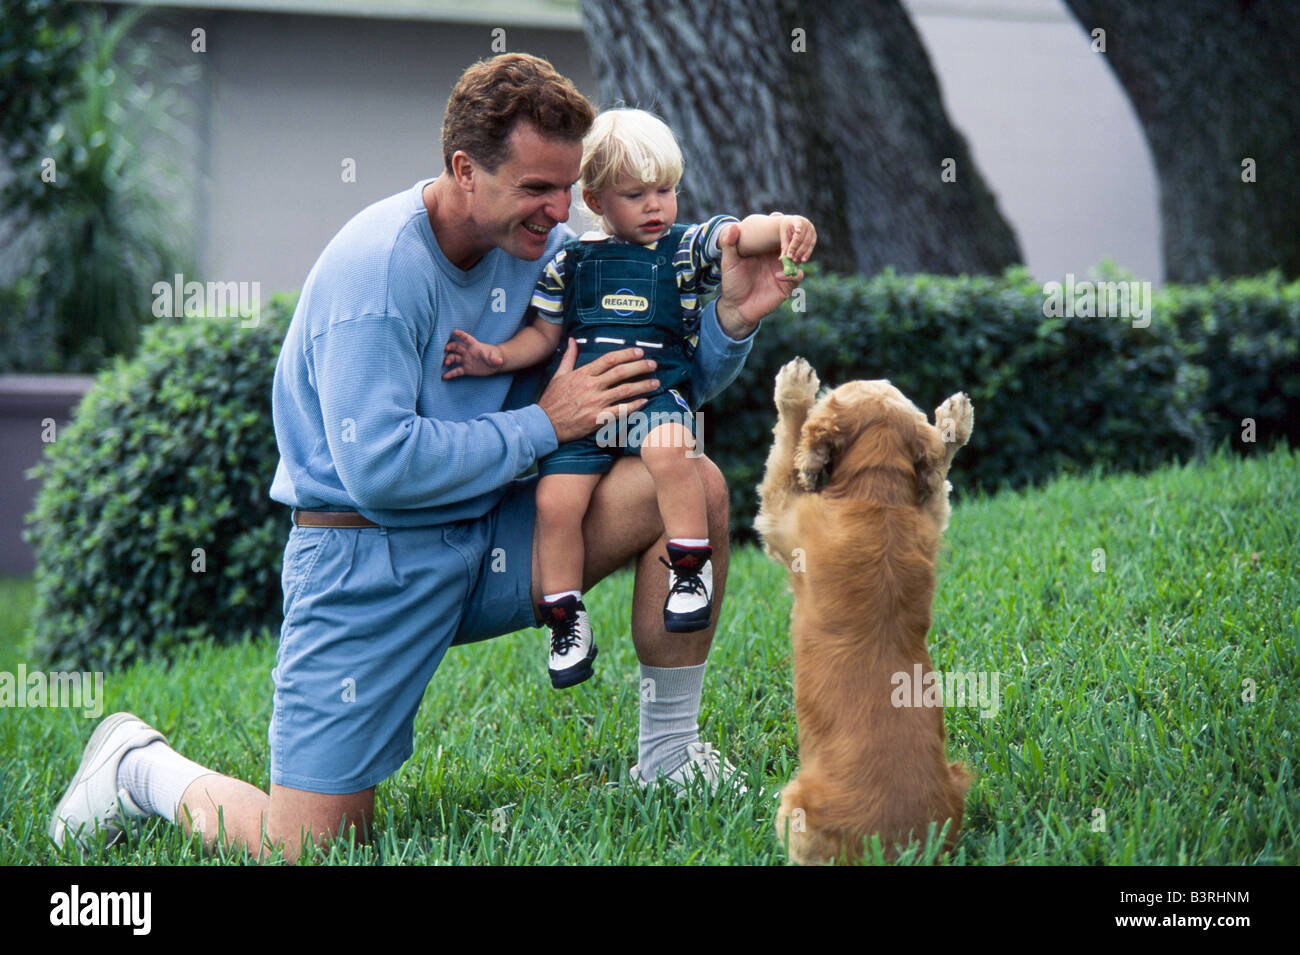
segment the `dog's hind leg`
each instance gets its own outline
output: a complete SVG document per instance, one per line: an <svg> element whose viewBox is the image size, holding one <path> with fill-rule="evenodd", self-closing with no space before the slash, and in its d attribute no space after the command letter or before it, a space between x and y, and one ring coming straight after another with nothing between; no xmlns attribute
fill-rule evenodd
<svg viewBox="0 0 1300 955"><path fill-rule="evenodd" d="M958 762L950 762L948 766L950 778L957 793L964 798L972 783L972 778L965 766Z"/></svg>
<svg viewBox="0 0 1300 955"><path fill-rule="evenodd" d="M965 798L972 783L972 778L965 766L958 762L952 762L947 765L951 784L948 801L948 812L951 822L945 841L945 851L951 851L960 834L965 808Z"/></svg>
<svg viewBox="0 0 1300 955"><path fill-rule="evenodd" d="M801 865L826 865L835 862L843 853L843 839L840 833L822 831L817 824L817 809L809 804L813 795L804 791L797 775L783 788L776 818L776 832L779 843L786 848L790 859Z"/></svg>
<svg viewBox="0 0 1300 955"><path fill-rule="evenodd" d="M778 413L773 442L766 462L764 480L759 490L760 510L754 525L762 537L768 553L788 563L790 557L787 544L783 543L781 529L791 494L802 493L795 482L794 459L795 451L803 425L815 401L820 382L816 373L804 358L795 358L782 367L776 378L774 397Z"/></svg>

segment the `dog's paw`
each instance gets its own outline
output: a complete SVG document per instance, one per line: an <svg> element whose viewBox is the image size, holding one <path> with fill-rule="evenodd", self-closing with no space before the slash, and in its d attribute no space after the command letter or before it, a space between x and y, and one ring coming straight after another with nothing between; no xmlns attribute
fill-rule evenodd
<svg viewBox="0 0 1300 955"><path fill-rule="evenodd" d="M973 429L974 419L973 405L966 393L958 393L949 397L935 411L935 425L938 429L945 444L965 445L969 439Z"/></svg>
<svg viewBox="0 0 1300 955"><path fill-rule="evenodd" d="M777 408L783 414L794 414L805 413L814 404L820 383L818 376L810 364L801 357L797 357L784 365L777 374L774 397Z"/></svg>
<svg viewBox="0 0 1300 955"><path fill-rule="evenodd" d="M818 447L801 450L795 454L795 470L796 482L801 489L807 492L816 492L819 488L829 457L828 453L824 447Z"/></svg>

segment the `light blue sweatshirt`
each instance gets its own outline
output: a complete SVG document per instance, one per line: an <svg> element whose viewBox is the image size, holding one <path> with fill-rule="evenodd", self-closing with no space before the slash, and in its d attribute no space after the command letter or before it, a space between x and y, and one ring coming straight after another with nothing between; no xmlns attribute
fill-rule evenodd
<svg viewBox="0 0 1300 955"><path fill-rule="evenodd" d="M269 496L294 508L355 510L382 526L422 526L476 518L492 509L509 483L558 446L555 431L536 400L540 371L442 380L444 346L457 327L488 343L501 343L518 331L541 270L573 233L563 224L553 229L545 252L537 261L520 260L495 247L467 272L454 266L437 246L422 198L429 179L360 211L329 243L308 275L276 366L273 387L273 418L280 459ZM751 347L753 335L737 342L721 331L713 304L705 309L691 378L702 403L723 390L736 377Z"/></svg>

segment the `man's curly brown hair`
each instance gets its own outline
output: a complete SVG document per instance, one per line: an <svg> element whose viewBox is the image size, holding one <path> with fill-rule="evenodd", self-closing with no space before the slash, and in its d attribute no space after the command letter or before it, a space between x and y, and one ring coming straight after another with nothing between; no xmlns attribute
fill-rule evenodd
<svg viewBox="0 0 1300 955"><path fill-rule="evenodd" d="M442 144L445 168L451 170L451 156L460 149L492 174L509 157L509 135L520 120L529 120L544 136L580 142L590 128L595 116L594 108L569 80L557 72L547 60L527 54L507 53L477 62L465 70L453 89L447 104L442 130Z"/></svg>

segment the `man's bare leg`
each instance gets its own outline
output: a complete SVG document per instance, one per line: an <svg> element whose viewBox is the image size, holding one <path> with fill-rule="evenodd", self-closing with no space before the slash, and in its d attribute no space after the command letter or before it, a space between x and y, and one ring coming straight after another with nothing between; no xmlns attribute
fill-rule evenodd
<svg viewBox="0 0 1300 955"><path fill-rule="evenodd" d="M700 461L708 507L709 537L714 546L714 612L711 627L695 633L669 634L663 629L663 606L668 591L668 573L657 560L668 543L659 514L654 482L639 458L621 458L595 491L583 525L586 552L584 590L635 558L637 565L631 632L639 661L649 666L667 668L690 667L705 663L723 601L729 558L728 500L725 479L707 458ZM183 832L197 831L206 847L213 848L221 836L225 844L245 848L258 859L266 858L279 845L286 860L295 862L301 853L303 833L312 833L321 844L337 836L344 826L360 821L363 836L373 821L374 788L351 794L329 796L272 784L269 795L247 782L214 773L200 776L186 788L177 816ZM540 575L535 536L533 558L534 603L540 598Z"/></svg>
<svg viewBox="0 0 1300 955"><path fill-rule="evenodd" d="M326 843L337 835L344 820L350 825L359 820L362 827L359 836L364 837L373 819L374 787L356 793L340 795L318 794L272 784L270 796L251 784L219 774L200 776L186 790L177 814L179 825L187 834L196 830L206 848L215 848L220 837L225 845L245 848L259 860L268 856L276 846L281 847L286 861L295 862L301 853L303 833L312 833L318 843Z"/></svg>

